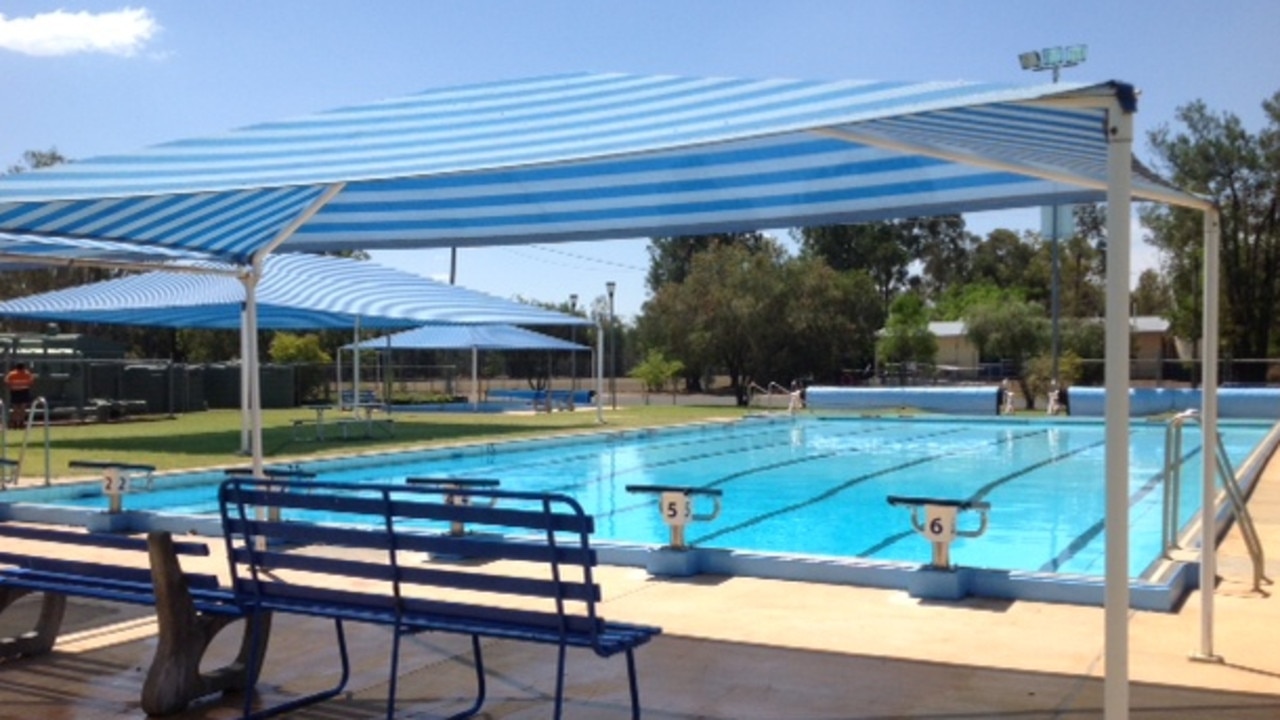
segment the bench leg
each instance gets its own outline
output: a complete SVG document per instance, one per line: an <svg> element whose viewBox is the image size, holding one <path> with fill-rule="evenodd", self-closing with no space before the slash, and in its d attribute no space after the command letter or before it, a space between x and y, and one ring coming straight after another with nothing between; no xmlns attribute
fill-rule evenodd
<svg viewBox="0 0 1280 720"><path fill-rule="evenodd" d="M49 652L55 643L66 609L66 596L52 593L42 593L43 597L39 616L33 630L14 636L0 639L0 658L8 659L41 655ZM21 588L0 588L0 614L20 598L33 591Z"/></svg>
<svg viewBox="0 0 1280 720"><path fill-rule="evenodd" d="M633 720L640 720L640 710L637 677L633 649L626 650L626 657L632 713Z"/></svg>
<svg viewBox="0 0 1280 720"><path fill-rule="evenodd" d="M482 652L479 635L472 635L472 645L477 681L477 689L475 702L469 709L451 716L445 720L462 720L474 716L484 704L487 692Z"/></svg>
<svg viewBox="0 0 1280 720"><path fill-rule="evenodd" d="M285 702L275 706L253 711L253 693L246 693L243 714L240 720L258 720L290 712L303 707L330 699L338 695L345 689L350 677L350 664L343 623L341 619L334 619L336 639L340 654L341 672L338 682L331 688ZM256 682L260 662L255 665L252 673Z"/></svg>
<svg viewBox="0 0 1280 720"><path fill-rule="evenodd" d="M264 613L253 621L246 620L237 659L223 667L201 673L200 664L210 644L221 630L241 617L234 615L210 615L199 613L187 589L169 533L151 533L148 538L158 625L158 644L143 687L142 708L150 715L166 715L180 712L193 700L212 693L251 688L256 680L255 676L265 654L271 617Z"/></svg>

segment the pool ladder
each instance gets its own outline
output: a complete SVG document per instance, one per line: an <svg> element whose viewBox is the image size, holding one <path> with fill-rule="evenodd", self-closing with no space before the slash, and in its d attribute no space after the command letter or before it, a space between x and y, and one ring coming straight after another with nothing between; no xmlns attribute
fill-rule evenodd
<svg viewBox="0 0 1280 720"><path fill-rule="evenodd" d="M1172 418L1166 428L1164 482L1163 548L1166 555L1173 549L1178 548L1177 534L1179 529L1178 515L1181 479L1182 453L1182 428L1188 422L1200 423L1199 413L1194 410L1187 410ZM1235 471L1225 451L1220 433L1212 441L1214 460L1253 565L1254 591L1262 592L1261 585L1273 582L1265 574L1265 561L1263 548L1247 506L1246 500L1237 480Z"/></svg>

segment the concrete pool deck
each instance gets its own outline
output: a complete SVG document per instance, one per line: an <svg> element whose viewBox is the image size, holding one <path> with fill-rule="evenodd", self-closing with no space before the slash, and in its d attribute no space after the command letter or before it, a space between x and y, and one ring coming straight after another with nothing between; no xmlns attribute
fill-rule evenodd
<svg viewBox="0 0 1280 720"><path fill-rule="evenodd" d="M634 568L607 567L601 571L605 617L661 625L666 633L637 652L644 717L679 720L952 718L1093 718L1102 716L1103 611L1098 608L1028 602L973 599L957 602L915 601L901 591L706 575L684 580L657 580ZM1224 663L1191 662L1187 655L1198 647L1200 594L1194 591L1177 613L1132 612L1130 623L1131 717L1272 720L1280 716L1280 598L1250 592L1251 566L1236 528L1221 545L1214 648ZM154 648L154 622L143 609L72 601L69 630L49 656L0 664L0 718L101 720L145 717L137 705L144 672ZM473 681L464 637L425 636L409 640L402 660L400 717L441 718L465 708ZM510 642L487 642L490 700L478 718L524 720L549 717L554 649ZM261 692L268 697L299 694L322 684L333 663L330 625L303 618L278 618ZM352 720L383 716L388 632L382 629L352 626L349 636L355 665L348 695L288 716L318 720ZM572 651L565 718L628 718L624 660ZM1280 460L1272 458L1249 502L1267 553L1269 577L1280 577ZM238 717L239 696L215 697L173 718L209 720Z"/></svg>

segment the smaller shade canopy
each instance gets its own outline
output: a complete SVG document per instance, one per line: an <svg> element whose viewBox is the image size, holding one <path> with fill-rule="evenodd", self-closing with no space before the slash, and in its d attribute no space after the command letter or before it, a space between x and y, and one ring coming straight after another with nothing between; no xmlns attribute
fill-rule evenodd
<svg viewBox="0 0 1280 720"><path fill-rule="evenodd" d="M352 328L358 320L361 327L395 329L431 324L472 324L517 323L525 325L561 325L590 324L584 319L434 281L374 263L336 257L301 254L268 255L257 292L260 329L297 329ZM0 315L48 321L79 322L186 328L233 329L241 327L241 310L246 296L244 284L236 277L192 273L190 269L204 267L215 272L226 272L230 266L189 261L181 270L161 270L0 302Z"/></svg>
<svg viewBox="0 0 1280 720"><path fill-rule="evenodd" d="M79 265L89 266L136 265L162 266L166 262L177 260L213 260L211 256L204 253L161 247L148 248L134 244L103 240L45 237L27 234L0 232L0 269L13 269L22 270L39 267Z"/></svg>
<svg viewBox="0 0 1280 720"><path fill-rule="evenodd" d="M475 326L426 326L366 340L358 344L346 344L342 349L349 350L356 348L374 350L386 349L399 350L419 349L430 350L589 350L589 347L510 325L479 325Z"/></svg>

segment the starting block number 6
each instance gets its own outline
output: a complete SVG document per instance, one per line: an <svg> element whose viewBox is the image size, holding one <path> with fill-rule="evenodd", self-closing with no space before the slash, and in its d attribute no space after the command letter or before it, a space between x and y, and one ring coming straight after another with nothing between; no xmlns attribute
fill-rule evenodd
<svg viewBox="0 0 1280 720"><path fill-rule="evenodd" d="M663 492L660 498L663 520L670 526L684 526L690 522L692 515L692 506L689 496L681 492Z"/></svg>
<svg viewBox="0 0 1280 720"><path fill-rule="evenodd" d="M957 508L953 506L933 505L926 505L925 510L925 521L924 525L925 535L932 541L948 541L954 539L956 534L956 524Z"/></svg>

